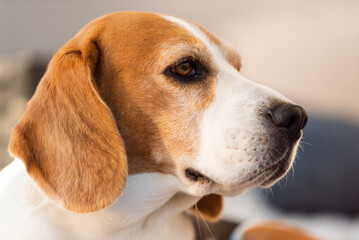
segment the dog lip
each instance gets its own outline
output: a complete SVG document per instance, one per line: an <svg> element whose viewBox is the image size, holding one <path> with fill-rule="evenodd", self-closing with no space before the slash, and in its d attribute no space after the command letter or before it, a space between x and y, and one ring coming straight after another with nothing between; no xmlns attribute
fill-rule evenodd
<svg viewBox="0 0 359 240"><path fill-rule="evenodd" d="M303 135L303 130L302 130L295 136L294 140L295 142L299 140Z"/></svg>
<svg viewBox="0 0 359 240"><path fill-rule="evenodd" d="M274 165L275 167L274 171L271 171L271 174L268 175L260 185L260 186L264 188L269 187L275 183L281 177L286 173L289 168L290 168L291 164L289 164L289 158L291 154L290 155L290 151L287 155L276 164Z"/></svg>
<svg viewBox="0 0 359 240"><path fill-rule="evenodd" d="M208 181L208 182L212 180L206 176L198 171L199 170L196 170L192 168L187 168L185 171L185 176L190 180L194 182L198 182L199 181L203 182Z"/></svg>

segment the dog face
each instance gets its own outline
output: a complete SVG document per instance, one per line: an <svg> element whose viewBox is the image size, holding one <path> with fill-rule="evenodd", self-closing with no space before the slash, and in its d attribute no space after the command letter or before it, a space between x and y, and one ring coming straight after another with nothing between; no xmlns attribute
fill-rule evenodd
<svg viewBox="0 0 359 240"><path fill-rule="evenodd" d="M290 100L273 90L255 83L248 80L239 73L240 61L238 55L234 50L227 47L200 26L171 17L165 18L179 25L191 33L201 42L205 44L205 52L214 65L215 72L212 80L214 92L207 92L207 95L214 94L209 105L206 105L198 122L198 141L193 144L200 147L193 157L183 157L181 163L185 163L186 167L179 170L178 176L181 171L185 173L184 182L189 179L189 186L191 194L208 194L208 191L225 195L235 195L252 186L259 185L266 187L270 186L283 176L291 166L296 153L297 145L302 133L301 129L305 126L307 119L306 113L302 108L290 104ZM280 124L274 114L283 120Z"/></svg>
<svg viewBox="0 0 359 240"><path fill-rule="evenodd" d="M287 172L291 165L307 118L304 110L276 92L246 79L239 72L241 64L239 54L196 23L164 15L146 13L124 12L105 16L88 24L55 55L24 116L14 130L10 145L10 151L25 162L29 173L43 190L54 200L71 210L82 212L98 210L112 203L123 191L127 174L138 174L146 172L157 172L175 175L185 186L187 192L200 197L212 193L230 195L237 194L249 187L257 185L270 186Z"/></svg>

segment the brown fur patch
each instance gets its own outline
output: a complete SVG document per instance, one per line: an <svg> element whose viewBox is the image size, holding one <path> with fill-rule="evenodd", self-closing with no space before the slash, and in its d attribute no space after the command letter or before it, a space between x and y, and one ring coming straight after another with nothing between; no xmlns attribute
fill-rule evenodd
<svg viewBox="0 0 359 240"><path fill-rule="evenodd" d="M267 222L253 226L246 230L243 234L241 239L246 240L270 240L274 239L279 240L318 240L313 237L308 235L302 231L298 229L288 225L281 223L271 222Z"/></svg>
<svg viewBox="0 0 359 240"><path fill-rule="evenodd" d="M191 208L190 211L194 214L200 217L202 217L206 220L211 222L216 221L220 218L223 210L223 197L219 195L215 194L210 194L208 195L203 197L198 201L196 205Z"/></svg>
<svg viewBox="0 0 359 240"><path fill-rule="evenodd" d="M93 38L81 35L71 41L54 56L34 95L28 104L27 109L21 120L14 129L11 138L9 149L13 155L23 160L29 174L34 180L49 197L67 209L78 212L87 212L99 210L114 202L121 194L124 188L127 175L127 162L123 142L110 111L98 94L94 85L93 75L98 57L98 49Z"/></svg>

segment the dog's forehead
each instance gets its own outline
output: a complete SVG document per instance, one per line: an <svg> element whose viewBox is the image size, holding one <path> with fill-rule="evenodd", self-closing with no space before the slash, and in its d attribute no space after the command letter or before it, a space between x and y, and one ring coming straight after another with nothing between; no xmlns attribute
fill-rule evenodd
<svg viewBox="0 0 359 240"><path fill-rule="evenodd" d="M236 50L227 45L217 38L217 37L202 26L195 22L178 18L171 16L162 16L167 20L177 24L183 29L187 31L191 36L193 36L205 45L207 50L208 50L216 63L220 68L225 69L231 71L235 70L239 70L241 66L241 62L240 57Z"/></svg>
<svg viewBox="0 0 359 240"><path fill-rule="evenodd" d="M208 49L217 59L218 60L223 60L223 56L220 49L220 42L215 36L211 34L202 27L196 23L184 20L171 16L164 16L164 18L173 23L177 24L182 28L186 30L191 36L193 36L203 43L205 44Z"/></svg>
<svg viewBox="0 0 359 240"><path fill-rule="evenodd" d="M225 44L199 24L191 21L167 15L141 12L120 12L100 18L101 26L108 34L101 34L105 43L109 43L109 52L117 48L122 46L124 50L121 55L123 63L124 58L130 62L134 59L138 59L143 63L148 63L152 62L156 59L166 63L183 55L200 55L204 57L212 58L217 63L224 63L228 65L228 63L238 70L240 65L240 59L237 52Z"/></svg>

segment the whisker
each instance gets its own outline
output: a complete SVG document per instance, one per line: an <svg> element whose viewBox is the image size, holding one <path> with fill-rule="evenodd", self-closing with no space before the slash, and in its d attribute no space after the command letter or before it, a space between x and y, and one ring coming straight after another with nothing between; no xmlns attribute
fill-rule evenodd
<svg viewBox="0 0 359 240"><path fill-rule="evenodd" d="M196 218L198 229L200 240L202 240L202 236L201 229L198 216L199 216L198 212L199 214L199 210L196 202L195 206L196 214L195 213L196 217Z"/></svg>
<svg viewBox="0 0 359 240"><path fill-rule="evenodd" d="M303 141L302 141L299 143L305 144L311 146L313 146L313 144Z"/></svg>
<svg viewBox="0 0 359 240"><path fill-rule="evenodd" d="M198 211L199 215L202 219L205 224L205 225L207 228L213 240L217 240L216 239L213 234L209 226L205 220L203 216L199 210Z"/></svg>
<svg viewBox="0 0 359 240"><path fill-rule="evenodd" d="M287 182L288 178L288 173L287 176L286 174L284 178L285 178L284 182L285 180L284 187L285 189L287 185L288 180Z"/></svg>
<svg viewBox="0 0 359 240"><path fill-rule="evenodd" d="M298 146L304 153L304 149L302 145L300 143Z"/></svg>
<svg viewBox="0 0 359 240"><path fill-rule="evenodd" d="M274 194L272 188L273 187L271 187L267 189L267 200L268 198L268 192L270 192L272 197L273 198L274 198Z"/></svg>
<svg viewBox="0 0 359 240"><path fill-rule="evenodd" d="M296 164L293 164L291 168L292 178L292 182L294 179L294 171L295 173L294 169L294 165Z"/></svg>
<svg viewBox="0 0 359 240"><path fill-rule="evenodd" d="M279 180L278 184L281 190L282 192L283 190L283 189L280 181Z"/></svg>

